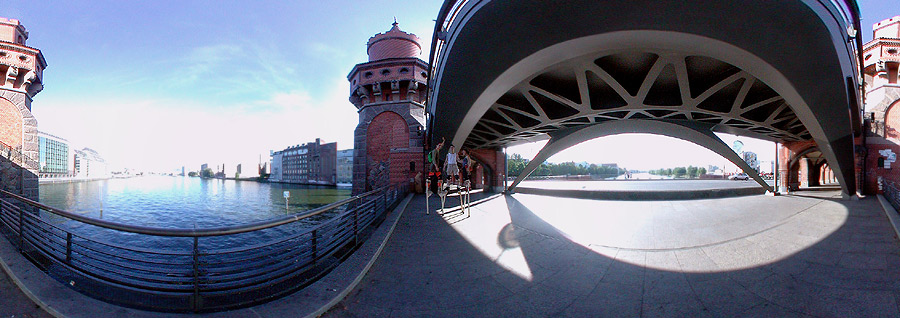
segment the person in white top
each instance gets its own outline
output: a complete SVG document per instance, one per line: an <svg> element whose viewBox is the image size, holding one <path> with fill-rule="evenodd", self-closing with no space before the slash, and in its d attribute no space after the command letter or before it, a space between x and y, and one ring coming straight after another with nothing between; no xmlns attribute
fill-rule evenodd
<svg viewBox="0 0 900 318"><path fill-rule="evenodd" d="M455 183L459 175L459 170L457 164L457 155L454 146L451 145L447 154L446 159L444 164L445 172L447 175L450 182Z"/></svg>

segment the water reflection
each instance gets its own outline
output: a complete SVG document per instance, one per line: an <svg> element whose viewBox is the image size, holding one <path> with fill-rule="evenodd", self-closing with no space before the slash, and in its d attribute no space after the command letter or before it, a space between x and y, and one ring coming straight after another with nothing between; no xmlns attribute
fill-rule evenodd
<svg viewBox="0 0 900 318"><path fill-rule="evenodd" d="M248 181L216 180L182 177L151 176L126 179L117 179L77 183L47 184L40 186L40 201L45 205L88 216L127 224L171 228L182 228L226 226L243 224L316 208L349 197L350 190L327 187L261 183ZM284 191L290 192L287 211L285 207ZM75 223L59 218L58 222ZM58 219L51 216L45 216L52 219Z"/></svg>

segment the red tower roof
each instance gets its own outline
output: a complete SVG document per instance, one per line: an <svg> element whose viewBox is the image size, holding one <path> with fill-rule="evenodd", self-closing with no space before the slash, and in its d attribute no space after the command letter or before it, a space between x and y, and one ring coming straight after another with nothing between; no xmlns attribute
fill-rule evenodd
<svg viewBox="0 0 900 318"><path fill-rule="evenodd" d="M367 51L369 58L369 62L374 61L391 58L407 58L416 57L421 54L422 49L418 37L414 34L405 32L400 30L396 21L395 21L392 28L388 32L377 34L370 38L367 44Z"/></svg>

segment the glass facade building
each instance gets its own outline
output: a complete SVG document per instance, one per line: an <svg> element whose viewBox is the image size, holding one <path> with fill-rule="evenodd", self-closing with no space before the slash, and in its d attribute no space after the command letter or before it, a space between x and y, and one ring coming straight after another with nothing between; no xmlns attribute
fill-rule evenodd
<svg viewBox="0 0 900 318"><path fill-rule="evenodd" d="M38 133L39 145L39 159L40 169L39 171L42 176L51 177L67 176L74 173L70 167L70 148L67 140L39 131Z"/></svg>

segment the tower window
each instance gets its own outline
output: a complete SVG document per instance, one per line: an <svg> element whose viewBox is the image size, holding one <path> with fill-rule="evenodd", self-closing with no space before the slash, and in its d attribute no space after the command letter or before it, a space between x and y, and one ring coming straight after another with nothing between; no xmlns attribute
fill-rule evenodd
<svg viewBox="0 0 900 318"><path fill-rule="evenodd" d="M420 74L423 78L427 78L428 77L426 72L422 71L424 72L421 72Z"/></svg>
<svg viewBox="0 0 900 318"><path fill-rule="evenodd" d="M409 72L409 69L405 67L404 67L399 70L399 73L404 74L405 74Z"/></svg>
<svg viewBox="0 0 900 318"><path fill-rule="evenodd" d="M365 72L364 75L365 78L371 78L373 75L373 73L371 72Z"/></svg>
<svg viewBox="0 0 900 318"><path fill-rule="evenodd" d="M384 69L381 71L381 75L387 75L391 73L392 72L388 69Z"/></svg>

